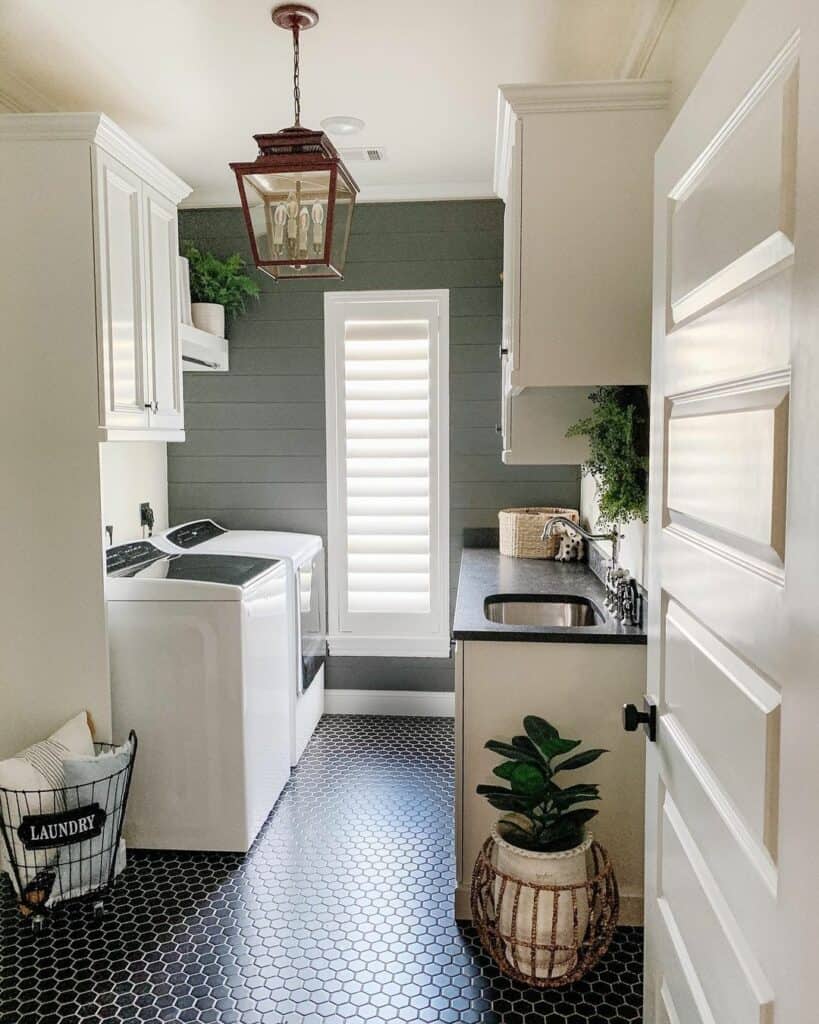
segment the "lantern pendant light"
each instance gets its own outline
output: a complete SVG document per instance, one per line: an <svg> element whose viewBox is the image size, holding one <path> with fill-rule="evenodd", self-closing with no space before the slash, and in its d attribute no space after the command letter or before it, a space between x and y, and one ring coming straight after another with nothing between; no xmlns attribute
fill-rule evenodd
<svg viewBox="0 0 819 1024"><path fill-rule="evenodd" d="M318 24L318 14L314 9L298 4L285 4L272 9L272 19L276 25L291 32L293 39L295 124L275 133L254 135L259 154L253 163L231 163L237 182L255 265L275 279L293 278L342 277L352 218L358 187L347 170L333 144L324 132L305 129L300 122L299 45L301 32Z"/></svg>

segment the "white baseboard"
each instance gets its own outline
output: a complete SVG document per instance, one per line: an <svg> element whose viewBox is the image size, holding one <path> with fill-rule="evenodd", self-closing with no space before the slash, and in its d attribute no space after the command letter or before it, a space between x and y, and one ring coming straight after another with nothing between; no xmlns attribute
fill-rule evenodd
<svg viewBox="0 0 819 1024"><path fill-rule="evenodd" d="M325 689L325 714L414 716L454 717L454 692L333 689Z"/></svg>

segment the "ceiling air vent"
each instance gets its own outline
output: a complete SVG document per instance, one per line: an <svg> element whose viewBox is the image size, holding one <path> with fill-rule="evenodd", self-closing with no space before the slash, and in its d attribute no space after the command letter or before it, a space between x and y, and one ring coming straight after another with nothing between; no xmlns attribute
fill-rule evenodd
<svg viewBox="0 0 819 1024"><path fill-rule="evenodd" d="M380 162L386 159L386 152L384 147L370 146L362 147L350 147L340 148L339 152L345 163L370 162Z"/></svg>

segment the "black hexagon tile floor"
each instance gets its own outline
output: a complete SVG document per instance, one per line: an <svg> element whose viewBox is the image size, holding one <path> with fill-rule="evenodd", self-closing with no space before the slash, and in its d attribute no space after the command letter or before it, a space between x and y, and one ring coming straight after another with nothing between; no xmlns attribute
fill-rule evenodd
<svg viewBox="0 0 819 1024"><path fill-rule="evenodd" d="M66 908L52 919L45 934L36 936L18 919L7 878L3 877L0 904L0 1018L4 1024L79 1024L83 1022L189 1022L193 1024L361 1024L365 1022L451 1022L455 1024L615 1024L639 1021L641 1010L641 930L620 929L607 956L590 976L569 990L542 993L503 978L477 945L474 932L452 921L453 861L452 838L453 728L447 719L326 716L248 857L229 855L132 853L103 923L94 922L87 910Z"/></svg>

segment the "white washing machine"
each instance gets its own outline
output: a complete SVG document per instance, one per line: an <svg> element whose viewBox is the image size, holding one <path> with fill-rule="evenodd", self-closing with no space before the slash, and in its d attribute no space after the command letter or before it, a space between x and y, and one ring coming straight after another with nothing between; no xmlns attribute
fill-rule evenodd
<svg viewBox="0 0 819 1024"><path fill-rule="evenodd" d="M158 535L153 542L168 551L216 554L239 554L282 559L289 565L292 600L291 650L292 679L290 690L290 743L291 765L297 764L324 711L325 668L326 654L325 561L322 537L306 534L272 531L228 530L208 518L176 526Z"/></svg>
<svg viewBox="0 0 819 1024"><path fill-rule="evenodd" d="M141 745L129 797L125 834L130 845L139 848L246 852L289 778L290 603L288 566L282 561L255 557L165 553L147 540L108 548L106 590L114 734L126 735L133 727Z"/></svg>

